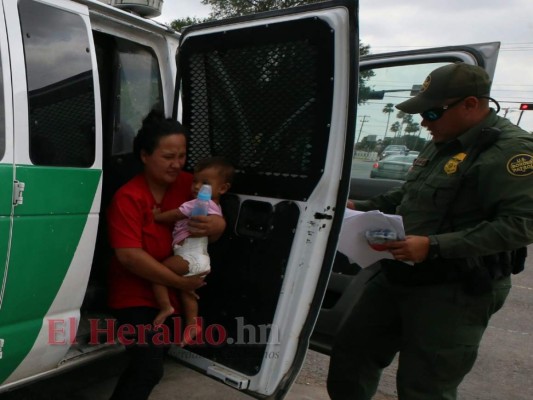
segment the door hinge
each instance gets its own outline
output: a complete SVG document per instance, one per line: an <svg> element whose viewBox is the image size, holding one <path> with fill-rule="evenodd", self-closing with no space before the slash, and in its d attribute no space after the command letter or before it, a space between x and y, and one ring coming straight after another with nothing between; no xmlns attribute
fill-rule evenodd
<svg viewBox="0 0 533 400"><path fill-rule="evenodd" d="M13 193L13 202L14 206L23 204L23 193L25 189L25 184L26 183L15 180L14 182Z"/></svg>

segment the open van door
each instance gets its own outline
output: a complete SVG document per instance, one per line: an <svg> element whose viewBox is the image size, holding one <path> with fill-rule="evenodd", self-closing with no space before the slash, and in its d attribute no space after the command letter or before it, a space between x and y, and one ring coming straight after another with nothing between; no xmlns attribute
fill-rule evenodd
<svg viewBox="0 0 533 400"><path fill-rule="evenodd" d="M225 156L236 166L236 176L229 193L220 201L228 226L223 237L209 248L212 270L206 280L208 285L199 291L203 333L196 346L187 349L173 348L172 354L198 369L256 397L282 398L297 375L304 358L329 275L346 203L352 154L356 105L358 39L356 2L336 1L195 26L185 30L181 38L178 60L178 83L182 114L176 115L190 130L187 161L189 170L201 159L208 156Z"/></svg>
<svg viewBox="0 0 533 400"><path fill-rule="evenodd" d="M434 69L449 63L460 61L481 66L493 77L500 45L496 42L391 53L371 55L360 59L360 74L365 77L363 86L359 88L359 98L361 103L358 108L359 121L356 130L357 134L356 143L360 143L371 134L392 138L397 134L392 127L398 111L394 106L417 93L425 77ZM327 291L311 341L311 348L329 354L336 333L349 314L362 293L366 282L379 271L379 264L362 270L357 265L351 264L340 253L334 264ZM360 169L365 165L372 165L372 161L376 161L377 153L368 153L361 159L353 157L351 185L349 197L357 202L385 192L402 182L396 180L370 179L368 169ZM418 139L428 139L420 129L412 133L410 143L393 142L403 145L407 144L410 150L421 150L422 142ZM363 121L370 121L373 131L362 128ZM420 124L422 118L418 115L413 115L413 123Z"/></svg>

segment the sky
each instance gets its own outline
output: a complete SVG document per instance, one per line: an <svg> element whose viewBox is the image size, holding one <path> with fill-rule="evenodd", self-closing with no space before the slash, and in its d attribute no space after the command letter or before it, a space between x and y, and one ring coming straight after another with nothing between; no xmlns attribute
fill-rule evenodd
<svg viewBox="0 0 533 400"><path fill-rule="evenodd" d="M498 115L506 115L513 123L517 123L520 116L519 105L523 102L533 102L533 0L408 0L404 1L390 0L359 0L359 32L361 41L365 44L370 45L372 53L408 50L412 49L500 41L501 45L491 93L492 97L499 101L502 109ZM168 23L177 18L194 17L203 18L209 15L210 7L202 4L200 0L166 0L163 6L162 15L155 20ZM523 112L519 126L533 133L533 110Z"/></svg>

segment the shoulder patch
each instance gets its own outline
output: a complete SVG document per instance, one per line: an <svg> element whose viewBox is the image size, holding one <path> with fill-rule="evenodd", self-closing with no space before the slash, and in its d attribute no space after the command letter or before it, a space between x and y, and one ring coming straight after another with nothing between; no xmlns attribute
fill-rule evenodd
<svg viewBox="0 0 533 400"><path fill-rule="evenodd" d="M529 154L518 154L513 156L508 160L507 165L507 170L511 175L516 176L527 176L533 174L533 156Z"/></svg>

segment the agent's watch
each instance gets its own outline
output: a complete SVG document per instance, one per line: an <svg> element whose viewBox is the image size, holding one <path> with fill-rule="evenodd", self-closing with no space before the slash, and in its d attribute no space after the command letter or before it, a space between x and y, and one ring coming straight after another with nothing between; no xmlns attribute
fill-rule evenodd
<svg viewBox="0 0 533 400"><path fill-rule="evenodd" d="M429 238L429 249L427 257L427 260L433 260L439 257L440 257L440 246L436 236L430 235Z"/></svg>

